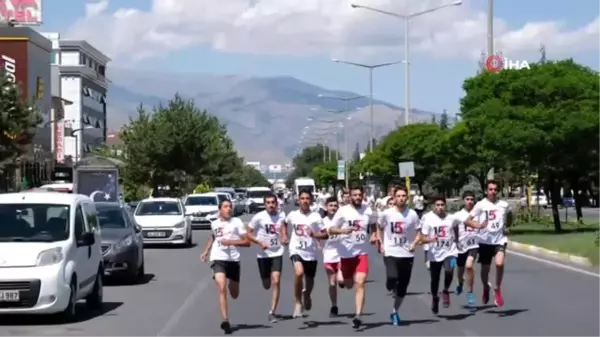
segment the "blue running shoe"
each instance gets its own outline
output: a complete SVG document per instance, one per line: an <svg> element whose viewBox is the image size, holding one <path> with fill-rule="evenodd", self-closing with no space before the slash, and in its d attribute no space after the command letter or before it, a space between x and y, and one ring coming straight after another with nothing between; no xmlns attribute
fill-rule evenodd
<svg viewBox="0 0 600 337"><path fill-rule="evenodd" d="M463 291L463 284L458 284L456 287L456 291L455 289L456 295L461 295Z"/></svg>
<svg viewBox="0 0 600 337"><path fill-rule="evenodd" d="M392 313L390 317L391 317L392 323L395 327L396 326L400 325L400 317L398 313L396 312L394 313Z"/></svg>
<svg viewBox="0 0 600 337"><path fill-rule="evenodd" d="M469 307L473 307L475 304L475 297L473 293L472 292L468 292L467 295L467 304Z"/></svg>

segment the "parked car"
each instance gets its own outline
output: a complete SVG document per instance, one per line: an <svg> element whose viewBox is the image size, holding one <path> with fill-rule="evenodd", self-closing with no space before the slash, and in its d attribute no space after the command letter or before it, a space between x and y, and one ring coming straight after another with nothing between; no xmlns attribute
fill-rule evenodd
<svg viewBox="0 0 600 337"><path fill-rule="evenodd" d="M132 283L137 283L143 280L145 276L145 265L143 245L142 228L136 224L131 212L121 204L117 203L97 202L95 204L101 229L102 243L102 251L104 263L104 276L123 278Z"/></svg>
<svg viewBox="0 0 600 337"><path fill-rule="evenodd" d="M210 228L211 222L217 219L218 215L218 209L219 199L216 193L203 193L199 194L192 194L187 196L184 201L185 210L185 214L191 218L191 223L193 228Z"/></svg>
<svg viewBox="0 0 600 337"><path fill-rule="evenodd" d="M540 192L531 195L530 202L529 204L532 206L539 206L545 208L547 208L549 204L546 196L544 192L540 191ZM527 205L527 199L526 197L522 197L520 201L520 203L522 207L526 207Z"/></svg>
<svg viewBox="0 0 600 337"><path fill-rule="evenodd" d="M0 314L50 314L59 313L66 322L77 318L77 311L80 307L75 304L84 298L89 308L100 310L103 304L103 261L101 251L101 239L96 210L93 202L88 196L55 192L23 192L17 193L0 194Z"/></svg>
<svg viewBox="0 0 600 337"><path fill-rule="evenodd" d="M143 236L144 244L171 244L185 246L189 247L193 245L193 236L190 217L186 216L184 212L184 206L179 198L151 198L142 200L138 205L134 214L135 222L141 226Z"/></svg>

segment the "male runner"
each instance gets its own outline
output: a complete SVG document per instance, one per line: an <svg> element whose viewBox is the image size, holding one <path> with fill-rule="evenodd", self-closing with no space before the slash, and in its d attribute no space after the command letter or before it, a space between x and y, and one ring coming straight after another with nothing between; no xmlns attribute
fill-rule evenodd
<svg viewBox="0 0 600 337"><path fill-rule="evenodd" d="M512 223L512 211L508 203L505 201L497 199L498 185L495 181L491 180L486 183L486 197L475 205L465 223L470 226L476 228L482 228L480 232L479 249L479 261L481 265L481 279L483 287L482 302L486 305L489 301L489 289L490 291L489 275L491 262L495 257L496 273L496 282L494 292L494 304L499 307L503 306L504 302L501 290L501 286L503 277L505 253L507 242L505 231Z"/></svg>
<svg viewBox="0 0 600 337"><path fill-rule="evenodd" d="M278 201L276 195L268 195L264 197L265 210L258 213L253 217L248 225L248 239L261 247L261 249L257 254L257 260L259 273L263 287L266 291L273 287L271 308L269 312L268 318L271 323L277 322L277 317L276 313L280 295L280 285L282 266L282 257L285 250L283 244L287 244L287 229L284 224L285 218L285 213L278 209Z"/></svg>
<svg viewBox="0 0 600 337"><path fill-rule="evenodd" d="M463 285L466 271L467 291L467 302L469 307L475 305L475 298L473 294L474 282L474 262L478 255L479 241L479 230L469 227L465 222L473 208L475 203L475 194L470 191L465 191L462 196L465 204L463 209L453 215L460 221L459 230L457 266L457 274L458 284L456 288L456 295L460 295L463 290Z"/></svg>
<svg viewBox="0 0 600 337"><path fill-rule="evenodd" d="M339 250L342 243L340 235L329 235L325 243L322 248L324 265L327 275L329 283L329 296L331 304L330 313L330 317L334 317L338 315L339 312L337 304L337 285L343 286L343 278L340 267L339 269L340 261ZM327 227L332 220L338 209L338 200L334 197L330 197L324 202L326 203L327 213L323 220L324 227Z"/></svg>
<svg viewBox="0 0 600 337"><path fill-rule="evenodd" d="M351 289L356 283L355 308L355 316L352 321L353 327L358 330L362 324L361 315L364 307L365 299L365 283L367 278L369 265L368 252L370 242L368 234L370 229L373 229L375 223L371 209L363 204L363 191L361 187L354 187L350 189L351 203L340 208L331 222L329 222L326 228L329 235L344 235L340 251L340 266L344 280L344 286Z"/></svg>
<svg viewBox="0 0 600 337"><path fill-rule="evenodd" d="M392 290L394 298L393 307L393 311L391 315L392 325L400 325L400 317L398 311L406 295L408 286L410 282L414 258L414 251L418 241L418 232L420 228L420 221L417 213L406 205L408 193L405 187L397 187L394 193L395 206L387 209L379 215L377 231L377 237L384 242L379 244L383 252L386 271L386 289Z"/></svg>
<svg viewBox="0 0 600 337"><path fill-rule="evenodd" d="M350 192L347 188L345 188L343 189L342 190L340 203L340 207L351 203Z"/></svg>
<svg viewBox="0 0 600 337"><path fill-rule="evenodd" d="M443 196L438 196L433 199L434 205L434 209L423 216L421 223L421 230L419 234L419 242L429 244L429 249L427 252L427 256L430 263L430 290L432 298L431 310L434 314L438 314L439 310L439 287L441 270L444 269L444 282L442 292L442 301L445 308L450 307L450 302L449 289L451 285L454 274L454 267L456 263L456 258L458 254L457 246L458 234L458 220L452 216L446 213L446 200Z"/></svg>
<svg viewBox="0 0 600 337"><path fill-rule="evenodd" d="M294 281L294 287L295 307L293 317L301 317L304 315L303 310L311 311L312 303L311 294L313 289L317 266L317 239L325 239L327 236L323 229L321 216L316 212L310 210L313 196L310 191L304 190L299 192L299 210L291 211L286 218L286 224L291 226L291 234L289 246L289 250L290 258L294 265L295 274Z"/></svg>
<svg viewBox="0 0 600 337"><path fill-rule="evenodd" d="M246 228L240 219L232 217L232 203L228 200L222 200L219 204L219 218L211 223L212 234L200 258L204 263L210 255L211 267L213 271L213 277L217 285L219 296L219 303L222 319L221 328L225 334L232 334L232 328L229 322L228 313L228 307L226 287L228 286L230 295L235 300L239 295L240 269L240 253L237 247L250 247L250 242L246 235Z"/></svg>
<svg viewBox="0 0 600 337"><path fill-rule="evenodd" d="M396 204L395 198L390 198L389 200L388 198L387 204L385 210L386 208L386 210L394 207L396 206L395 202Z"/></svg>

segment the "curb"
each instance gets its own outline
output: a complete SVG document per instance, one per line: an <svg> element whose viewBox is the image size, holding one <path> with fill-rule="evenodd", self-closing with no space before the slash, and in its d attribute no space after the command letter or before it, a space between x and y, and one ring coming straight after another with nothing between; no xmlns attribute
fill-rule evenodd
<svg viewBox="0 0 600 337"><path fill-rule="evenodd" d="M508 247L513 250L528 253L532 253L548 257L554 259L563 261L579 265L589 267L593 265L589 259L584 257L563 253L532 245L526 244L521 243L513 241L508 241Z"/></svg>

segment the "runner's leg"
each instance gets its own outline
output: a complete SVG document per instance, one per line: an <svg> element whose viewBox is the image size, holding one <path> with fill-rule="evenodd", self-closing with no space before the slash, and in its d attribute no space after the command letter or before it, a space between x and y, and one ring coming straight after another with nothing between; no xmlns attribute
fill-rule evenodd
<svg viewBox="0 0 600 337"><path fill-rule="evenodd" d="M222 261L216 261L212 263L213 277L217 286L218 291L219 303L219 307L222 319L220 327L223 330L225 334L232 334L231 326L229 322L228 311L227 288L227 280L231 273L231 269L229 266L228 262Z"/></svg>
<svg viewBox="0 0 600 337"><path fill-rule="evenodd" d="M430 277L430 291L432 298L432 302L431 309L434 314L437 314L439 311L439 289L440 277L441 271L443 267L443 262L430 261L429 265Z"/></svg>
<svg viewBox="0 0 600 337"><path fill-rule="evenodd" d="M366 291L365 286L368 274L368 255L360 255L355 258L355 265L354 282L356 287L355 308L355 317L353 320L353 328L358 329L362 324L360 317L364 308Z"/></svg>
<svg viewBox="0 0 600 337"><path fill-rule="evenodd" d="M261 283L263 287L265 290L269 290L271 287L271 277L272 259L270 258L257 258L258 269L259 271L259 275L261 279Z"/></svg>
<svg viewBox="0 0 600 337"><path fill-rule="evenodd" d="M467 302L469 306L473 306L475 303L475 298L473 294L474 288L474 264L477 254L477 248L469 250L467 258L465 262L465 270L468 290L467 297Z"/></svg>
<svg viewBox="0 0 600 337"><path fill-rule="evenodd" d="M505 253L505 245L495 247L496 252L495 256L496 274L495 297L495 304L500 307L503 306L504 302L501 290L501 286L502 284L504 271Z"/></svg>
<svg viewBox="0 0 600 337"><path fill-rule="evenodd" d="M454 267L456 263L456 257L448 257L443 261L444 277L444 284L442 292L443 305L446 308L450 306L450 302L449 289L452 283L454 275Z"/></svg>
<svg viewBox="0 0 600 337"><path fill-rule="evenodd" d="M343 258L340 262L340 269L341 275L343 280L344 288L350 289L354 287L355 273L358 262L357 258Z"/></svg>
<svg viewBox="0 0 600 337"><path fill-rule="evenodd" d="M305 310L310 311L312 307L312 300L311 296L314 286L314 279L316 275L317 261L303 261L304 277L303 302L303 306Z"/></svg>
<svg viewBox="0 0 600 337"><path fill-rule="evenodd" d="M337 316L338 312L337 301L337 275L339 267L339 264L331 263L326 263L325 266L328 282L328 290L331 307L330 316Z"/></svg>
<svg viewBox="0 0 600 337"><path fill-rule="evenodd" d="M272 294L272 301L270 313L270 321L273 322L277 321L276 314L278 306L280 295L280 284L282 268L283 261L281 256L271 258L271 274L270 272L271 280L271 284L273 293Z"/></svg>
<svg viewBox="0 0 600 337"><path fill-rule="evenodd" d="M407 289L410 282L412 272L412 268L414 260L413 258L395 258L396 269L397 273L397 280L396 285L394 291L394 305L393 303L394 312L392 315L392 323L395 325L399 325L401 320L398 311L402 304L405 297L407 293Z"/></svg>
<svg viewBox="0 0 600 337"><path fill-rule="evenodd" d="M468 256L468 252L464 252L464 253L459 254L456 261L457 261L457 271L456 276L457 280L456 295L460 295L462 293L465 275L465 268L466 260Z"/></svg>
<svg viewBox="0 0 600 337"><path fill-rule="evenodd" d="M294 268L294 295L295 305L293 317L299 317L303 316L302 297L303 286L304 270L301 257L297 255L293 255L291 258L293 262Z"/></svg>
<svg viewBox="0 0 600 337"><path fill-rule="evenodd" d="M494 256L494 246L489 245L485 244L480 244L479 249L479 263L481 264L481 268L480 275L482 283L483 290L482 297L482 302L485 306L489 301L489 278L490 268L491 262Z"/></svg>

